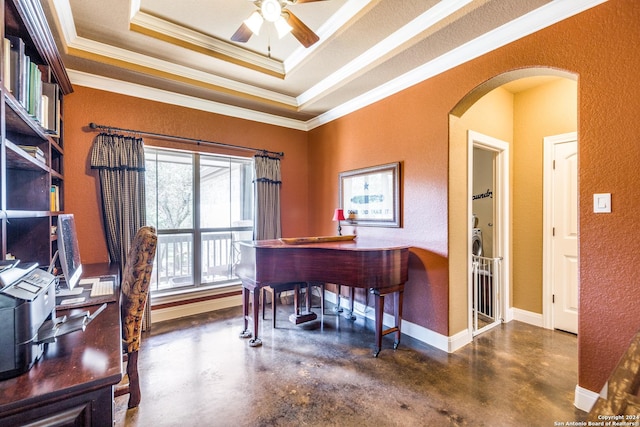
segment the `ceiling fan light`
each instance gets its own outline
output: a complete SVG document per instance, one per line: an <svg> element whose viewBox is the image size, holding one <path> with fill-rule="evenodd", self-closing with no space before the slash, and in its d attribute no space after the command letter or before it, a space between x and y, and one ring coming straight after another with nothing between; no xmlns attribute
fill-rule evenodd
<svg viewBox="0 0 640 427"><path fill-rule="evenodd" d="M280 17L282 12L282 8L280 4L277 0L263 0L261 5L261 9L262 15L264 19L270 22L274 22Z"/></svg>
<svg viewBox="0 0 640 427"><path fill-rule="evenodd" d="M282 38L283 37L292 31L293 28L287 22L281 15L274 23L278 36L278 38Z"/></svg>
<svg viewBox="0 0 640 427"><path fill-rule="evenodd" d="M252 31L254 35L258 35L264 20L258 11L254 11L243 23Z"/></svg>

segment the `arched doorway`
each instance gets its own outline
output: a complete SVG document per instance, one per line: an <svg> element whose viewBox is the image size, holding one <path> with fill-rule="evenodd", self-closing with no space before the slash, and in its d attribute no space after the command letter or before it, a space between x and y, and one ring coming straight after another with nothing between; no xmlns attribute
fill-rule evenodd
<svg viewBox="0 0 640 427"><path fill-rule="evenodd" d="M466 325L469 339L472 340L472 289L470 283L472 265L470 261L471 245L473 234L470 188L472 180L469 164L468 137L470 130L508 142L512 154L506 178L510 181L509 208L513 218L497 233L506 237L507 241L494 243L503 246L504 253L494 255L503 257L504 278L502 294L504 301L502 317L506 322L515 319L542 327L551 327L545 323L544 313L551 308L543 300L543 185L542 168L544 145L544 137L575 131L577 127L577 77L571 73L547 68L530 68L501 74L479 86L466 95L450 113L449 175L450 299L470 301L468 308L452 307L451 326Z"/></svg>

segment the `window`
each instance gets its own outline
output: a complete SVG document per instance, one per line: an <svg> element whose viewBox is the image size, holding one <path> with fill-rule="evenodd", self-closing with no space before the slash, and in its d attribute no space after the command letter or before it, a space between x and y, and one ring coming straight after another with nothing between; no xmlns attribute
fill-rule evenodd
<svg viewBox="0 0 640 427"><path fill-rule="evenodd" d="M253 159L215 155L191 152L145 147L146 167L146 198L147 224L155 226L158 232L158 244L151 288L155 294L227 284L238 279L232 269L237 256L235 242L242 240L251 240L253 236Z"/></svg>

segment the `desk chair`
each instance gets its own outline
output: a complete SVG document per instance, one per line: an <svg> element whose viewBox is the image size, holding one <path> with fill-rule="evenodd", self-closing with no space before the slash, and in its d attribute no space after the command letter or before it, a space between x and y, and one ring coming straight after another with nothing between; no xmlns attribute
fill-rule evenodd
<svg viewBox="0 0 640 427"><path fill-rule="evenodd" d="M264 321L265 319L266 294L269 293L271 296L272 326L276 329L276 312L277 300L282 292L289 291L298 292L302 287L306 287L307 297L307 311L311 311L310 300L311 302L310 293L314 287L320 288L320 306L322 315L324 315L324 296L325 284L322 282L314 282L312 283L290 283L278 284L262 287L262 317ZM294 296L294 310L297 314L299 311L298 303L299 299L299 295Z"/></svg>
<svg viewBox="0 0 640 427"><path fill-rule="evenodd" d="M144 310L146 305L149 292L149 288L157 244L157 236L155 228L150 226L143 226L137 232L128 253L121 286L121 314L123 349L123 357L127 364L127 373L128 381L116 387L115 396L129 394L128 408L138 407L141 397L138 370L137 366Z"/></svg>

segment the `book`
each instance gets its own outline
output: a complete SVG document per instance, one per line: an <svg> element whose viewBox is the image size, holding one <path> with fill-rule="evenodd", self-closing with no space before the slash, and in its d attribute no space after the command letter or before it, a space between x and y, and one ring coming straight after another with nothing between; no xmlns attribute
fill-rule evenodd
<svg viewBox="0 0 640 427"><path fill-rule="evenodd" d="M24 107L24 95L26 90L26 86L24 83L24 77L26 76L25 67L26 56L25 53L23 40L16 36L8 35L6 37L9 41L10 45L9 58L10 78L8 82L9 86L9 89L17 101L21 103Z"/></svg>
<svg viewBox="0 0 640 427"><path fill-rule="evenodd" d="M54 83L42 82L42 94L46 99L43 98L43 103L47 104L43 107L43 120L41 123L46 132L55 136L59 135L59 106L60 104L59 99L60 93L59 86Z"/></svg>
<svg viewBox="0 0 640 427"><path fill-rule="evenodd" d="M32 155L38 154L44 156L44 152L38 147L37 146L23 145L18 145L21 149Z"/></svg>
<svg viewBox="0 0 640 427"><path fill-rule="evenodd" d="M27 111L34 119L40 122L40 106L42 91L42 87L41 72L36 63L29 61L28 80L28 92Z"/></svg>
<svg viewBox="0 0 640 427"><path fill-rule="evenodd" d="M60 211L60 201L59 186L55 185L51 185L50 198L50 210L54 212Z"/></svg>
<svg viewBox="0 0 640 427"><path fill-rule="evenodd" d="M11 83L12 79L11 66L11 57L10 53L11 49L11 42L6 36L3 40L4 44L3 45L3 50L4 54L3 59L3 84L7 90L11 91Z"/></svg>
<svg viewBox="0 0 640 427"><path fill-rule="evenodd" d="M45 154L39 147L35 146L22 145L18 145L18 147L34 158L46 164L46 159Z"/></svg>

